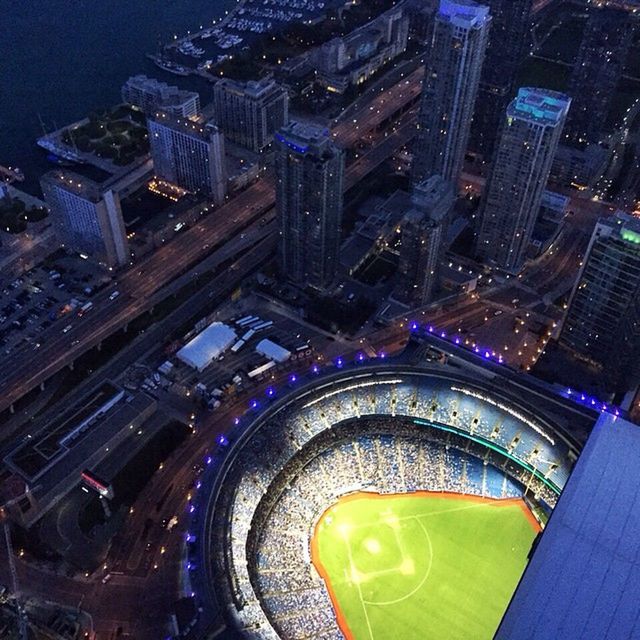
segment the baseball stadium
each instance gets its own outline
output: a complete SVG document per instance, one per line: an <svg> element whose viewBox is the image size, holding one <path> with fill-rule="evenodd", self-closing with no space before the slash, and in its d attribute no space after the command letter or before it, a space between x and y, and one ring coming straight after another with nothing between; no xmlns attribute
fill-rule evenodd
<svg viewBox="0 0 640 640"><path fill-rule="evenodd" d="M203 475L203 504L198 507L194 558L207 608L221 614L234 637L277 640L329 639L374 640L425 638L492 638L518 585L533 548L568 479L581 447L565 429L575 418L564 404L467 362L426 362L414 355L411 360L383 360L337 369L297 386L244 417L235 437L219 452L213 473ZM592 424L594 415L585 410L579 419Z"/></svg>

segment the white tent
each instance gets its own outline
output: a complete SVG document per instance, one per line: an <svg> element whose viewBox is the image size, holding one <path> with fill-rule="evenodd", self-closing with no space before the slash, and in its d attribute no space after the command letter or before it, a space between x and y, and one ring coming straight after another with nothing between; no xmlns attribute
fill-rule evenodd
<svg viewBox="0 0 640 640"><path fill-rule="evenodd" d="M237 340L237 334L233 329L222 323L218 322L214 322L177 352L177 357L186 364L199 371L203 371L213 360L217 358L232 344Z"/></svg>
<svg viewBox="0 0 640 640"><path fill-rule="evenodd" d="M271 360L281 363L287 361L291 356L291 352L268 339L263 339L256 346L256 352Z"/></svg>

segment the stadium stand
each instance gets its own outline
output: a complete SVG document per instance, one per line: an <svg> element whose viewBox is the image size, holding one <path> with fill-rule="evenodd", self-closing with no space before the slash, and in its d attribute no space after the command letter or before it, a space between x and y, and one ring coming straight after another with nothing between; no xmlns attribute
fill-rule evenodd
<svg viewBox="0 0 640 640"><path fill-rule="evenodd" d="M409 367L387 367L348 373L307 388L274 405L251 424L227 454L207 504L206 526L201 543L210 587L244 637L273 639L342 638L324 583L310 561L309 541L321 515L343 495L358 491L394 494L425 490L498 498L523 497L547 510L553 508L570 473L576 453L555 427L525 403L462 375L436 375Z"/></svg>

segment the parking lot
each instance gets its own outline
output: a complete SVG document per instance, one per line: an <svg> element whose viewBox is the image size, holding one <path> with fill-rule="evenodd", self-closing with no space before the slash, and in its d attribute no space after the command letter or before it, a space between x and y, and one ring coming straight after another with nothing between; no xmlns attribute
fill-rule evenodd
<svg viewBox="0 0 640 640"><path fill-rule="evenodd" d="M222 354L202 371L198 372L175 357L168 358L173 367L169 373L158 373L168 356L158 354L148 368L140 364L137 368L137 375L130 375L129 381L136 377L136 386L140 385L147 392L157 396L160 387L169 388L179 394L200 394L205 405L208 400L211 408L217 407L216 400L220 401L252 386L276 373L302 366L311 366L327 343L328 338L301 320L279 313L269 302L252 297L250 306L246 306L247 300L243 301L243 312L235 309L219 313L208 319L224 323L235 330L237 338ZM263 339L268 339L291 353L286 361L278 363L257 352L256 347ZM181 343L186 343L205 327L200 325L199 331L192 330ZM241 325L237 323L248 316L254 319Z"/></svg>
<svg viewBox="0 0 640 640"><path fill-rule="evenodd" d="M40 265L26 272L20 277L10 281L5 279L0 280L0 354L10 355L17 347L32 343L35 351L43 344L39 336L55 322L59 322L63 331L68 325L63 325L64 320L80 314L95 293L109 282L111 278L98 267L76 255L67 255L63 252L59 252L54 256L49 258Z"/></svg>

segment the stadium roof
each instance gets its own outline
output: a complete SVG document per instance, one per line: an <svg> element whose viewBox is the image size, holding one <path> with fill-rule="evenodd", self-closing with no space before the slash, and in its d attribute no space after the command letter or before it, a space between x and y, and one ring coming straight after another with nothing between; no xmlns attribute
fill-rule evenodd
<svg viewBox="0 0 640 640"><path fill-rule="evenodd" d="M609 414L603 414L596 424L550 519L496 635L496 640L574 640L579 637L617 640L640 637L640 617L638 603L640 588L640 484L637 479L640 466L640 427Z"/></svg>
<svg viewBox="0 0 640 640"><path fill-rule="evenodd" d="M236 332L228 326L219 322L214 322L177 352L177 357L186 364L200 371L204 370L212 361L220 355L236 340L237 336Z"/></svg>
<svg viewBox="0 0 640 640"><path fill-rule="evenodd" d="M290 358L291 352L279 345L267 339L263 339L256 345L256 352L270 359L280 363L284 362Z"/></svg>

